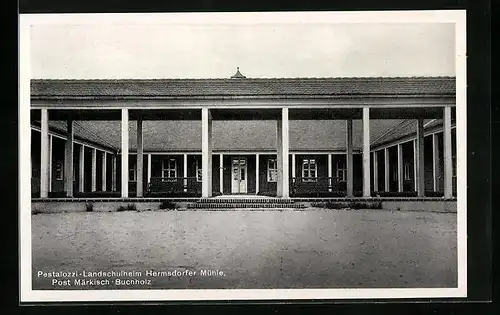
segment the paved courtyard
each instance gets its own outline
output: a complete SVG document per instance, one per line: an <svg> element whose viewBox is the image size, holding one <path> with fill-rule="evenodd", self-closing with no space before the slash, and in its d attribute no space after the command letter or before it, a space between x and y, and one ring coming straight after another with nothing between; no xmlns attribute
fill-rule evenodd
<svg viewBox="0 0 500 315"><path fill-rule="evenodd" d="M33 289L51 289L214 288L372 288L395 287L457 287L457 241L455 213L409 212L377 210L340 210L308 209L304 211L285 210L281 211L205 211L91 212L40 214L32 216ZM91 273L114 270L115 274Z"/></svg>

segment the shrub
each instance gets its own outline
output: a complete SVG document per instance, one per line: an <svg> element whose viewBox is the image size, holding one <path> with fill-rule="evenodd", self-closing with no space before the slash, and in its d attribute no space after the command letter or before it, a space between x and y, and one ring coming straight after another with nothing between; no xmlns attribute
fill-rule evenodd
<svg viewBox="0 0 500 315"><path fill-rule="evenodd" d="M32 210L32 215L42 214L41 213L43 212L36 208Z"/></svg>
<svg viewBox="0 0 500 315"><path fill-rule="evenodd" d="M128 204L125 206L119 206L117 209L118 212L127 211L136 211L137 209L135 204L131 203L132 204Z"/></svg>
<svg viewBox="0 0 500 315"><path fill-rule="evenodd" d="M380 201L339 201L341 202L335 201L328 201L330 202L320 203L313 203L312 206L316 207L320 207L330 209L382 209L382 202Z"/></svg>
<svg viewBox="0 0 500 315"><path fill-rule="evenodd" d="M177 207L177 205L173 202L169 200L163 200L160 204L159 209L176 209Z"/></svg>
<svg viewBox="0 0 500 315"><path fill-rule="evenodd" d="M86 211L89 212L90 212L94 211L94 207L93 203L86 203L85 206Z"/></svg>

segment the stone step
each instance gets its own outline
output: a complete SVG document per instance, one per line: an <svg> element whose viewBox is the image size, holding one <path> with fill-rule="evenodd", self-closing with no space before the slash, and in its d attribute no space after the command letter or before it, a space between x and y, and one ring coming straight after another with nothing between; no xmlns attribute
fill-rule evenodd
<svg viewBox="0 0 500 315"><path fill-rule="evenodd" d="M270 209L276 208L274 209L302 209L306 207L302 204L286 203L261 203L257 202L249 203L227 203L223 202L217 203L200 203L188 203L187 206L188 209L234 209L238 208L253 209L259 209L263 208Z"/></svg>

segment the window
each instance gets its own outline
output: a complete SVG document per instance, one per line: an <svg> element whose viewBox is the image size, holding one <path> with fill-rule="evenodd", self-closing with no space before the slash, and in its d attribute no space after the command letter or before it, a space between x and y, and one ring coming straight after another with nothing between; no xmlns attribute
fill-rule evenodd
<svg viewBox="0 0 500 315"><path fill-rule="evenodd" d="M277 160L275 159L268 159L267 172L267 181L270 182L277 182Z"/></svg>
<svg viewBox="0 0 500 315"><path fill-rule="evenodd" d="M306 178L306 181L315 181L317 176L317 168L315 159L305 159L303 160L302 169L302 177Z"/></svg>
<svg viewBox="0 0 500 315"><path fill-rule="evenodd" d="M411 180L411 164L409 163L405 163L404 166L403 177L404 175L404 180Z"/></svg>
<svg viewBox="0 0 500 315"><path fill-rule="evenodd" d="M196 160L196 174L197 180L198 182L202 182L202 169L200 164L202 163L198 160Z"/></svg>
<svg viewBox="0 0 500 315"><path fill-rule="evenodd" d="M129 181L135 182L136 180L136 175L137 171L136 168L136 164L135 162L131 162L130 164L129 173Z"/></svg>
<svg viewBox="0 0 500 315"><path fill-rule="evenodd" d="M162 177L165 178L173 178L177 177L177 160L172 158L170 158L162 161Z"/></svg>
<svg viewBox="0 0 500 315"><path fill-rule="evenodd" d="M63 180L63 175L64 177L63 170L63 165L62 161L56 161L55 166L55 179L58 180Z"/></svg>
<svg viewBox="0 0 500 315"><path fill-rule="evenodd" d="M346 166L344 161L340 160L338 160L336 164L336 177L337 177L339 181L345 181L346 179L346 170L347 172Z"/></svg>

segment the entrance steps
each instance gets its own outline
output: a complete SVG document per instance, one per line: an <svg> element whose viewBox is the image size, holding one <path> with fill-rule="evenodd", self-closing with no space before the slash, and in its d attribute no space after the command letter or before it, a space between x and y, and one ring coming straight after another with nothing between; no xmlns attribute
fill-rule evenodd
<svg viewBox="0 0 500 315"><path fill-rule="evenodd" d="M208 198L203 198L191 203L186 204L188 209L207 209L214 210L237 209L301 209L305 208L305 205L299 203L295 203L291 198L269 198L258 196L259 197L242 196L232 197L220 196L222 197Z"/></svg>

